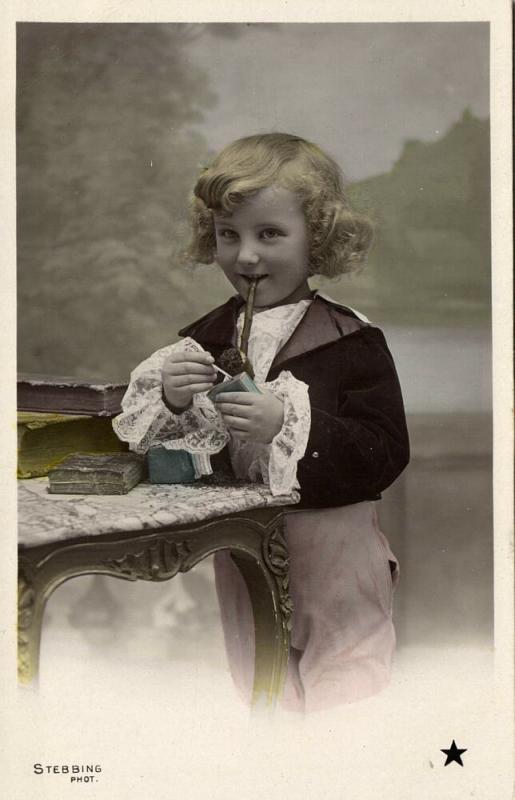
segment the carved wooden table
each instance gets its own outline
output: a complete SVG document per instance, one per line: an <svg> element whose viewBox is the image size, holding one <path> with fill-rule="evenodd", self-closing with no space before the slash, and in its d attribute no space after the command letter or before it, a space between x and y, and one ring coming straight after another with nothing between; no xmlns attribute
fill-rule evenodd
<svg viewBox="0 0 515 800"><path fill-rule="evenodd" d="M126 496L48 495L46 478L19 482L18 660L19 680L26 684L37 677L42 619L47 599L60 584L73 577L98 573L128 580L164 581L192 568L203 559L221 549L229 549L247 585L253 609L255 628L255 663L253 701L273 705L282 691L286 674L292 606L289 591L288 555L283 532L283 506L298 502L298 494L274 498L265 487L253 484L225 487L203 486L159 486L142 483Z"/></svg>

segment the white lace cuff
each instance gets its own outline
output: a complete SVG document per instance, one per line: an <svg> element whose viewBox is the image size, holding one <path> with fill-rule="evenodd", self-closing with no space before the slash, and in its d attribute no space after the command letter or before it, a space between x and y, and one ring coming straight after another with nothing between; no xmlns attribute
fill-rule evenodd
<svg viewBox="0 0 515 800"><path fill-rule="evenodd" d="M288 494L294 489L299 489L297 478L297 463L304 455L309 437L311 420L311 412L307 385L293 376L289 371L282 371L277 379L265 384L284 404L284 419L282 428L271 442L268 463L268 476L263 475L264 482L269 484L272 495Z"/></svg>
<svg viewBox="0 0 515 800"><path fill-rule="evenodd" d="M220 452L228 442L230 437L220 412L208 397L206 393L197 393L193 398L192 408L177 417L180 421L184 415L188 415L182 436L167 439L159 443L166 449L175 450L185 450L194 455L210 455ZM211 474L210 467L207 473L203 470L202 474Z"/></svg>
<svg viewBox="0 0 515 800"><path fill-rule="evenodd" d="M167 449L177 450L182 449L197 455L218 453L230 439L220 413L204 392L194 395L192 407L180 414L175 414L169 410L163 401L161 371L163 363L171 353L179 349L202 351L201 346L192 339L187 338L179 342L159 350L139 365L131 374L131 381L122 402L122 413L113 420L114 431L121 440L128 442L131 450L141 454L146 453L151 446L159 444ZM206 466L204 471L210 472L210 467Z"/></svg>

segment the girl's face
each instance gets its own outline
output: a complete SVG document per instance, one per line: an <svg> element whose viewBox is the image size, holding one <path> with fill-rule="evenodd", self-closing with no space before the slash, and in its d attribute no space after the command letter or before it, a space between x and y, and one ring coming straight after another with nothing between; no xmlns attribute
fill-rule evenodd
<svg viewBox="0 0 515 800"><path fill-rule="evenodd" d="M308 281L309 267L309 253L307 232L304 216L298 199L293 192L281 187L267 187L259 191L237 207L230 216L214 215L216 238L216 260L230 282L243 299L247 297L251 277L260 277L255 294L255 308L264 308L295 302L310 296Z"/></svg>

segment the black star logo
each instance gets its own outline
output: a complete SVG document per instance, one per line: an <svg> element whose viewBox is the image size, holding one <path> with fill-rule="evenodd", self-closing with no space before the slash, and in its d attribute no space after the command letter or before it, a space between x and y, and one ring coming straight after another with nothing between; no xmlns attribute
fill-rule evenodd
<svg viewBox="0 0 515 800"><path fill-rule="evenodd" d="M442 752L446 754L446 760L444 766L446 766L454 761L463 767L463 763L461 759L462 754L468 750L458 748L454 739L450 748L448 749L441 749L441 753Z"/></svg>

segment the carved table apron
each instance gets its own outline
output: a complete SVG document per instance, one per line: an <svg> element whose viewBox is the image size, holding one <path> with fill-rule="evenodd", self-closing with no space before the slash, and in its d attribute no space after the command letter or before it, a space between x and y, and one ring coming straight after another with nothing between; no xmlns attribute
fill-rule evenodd
<svg viewBox="0 0 515 800"><path fill-rule="evenodd" d="M137 530L122 530L94 535L72 536L41 544L21 543L18 552L18 664L19 680L26 684L37 677L42 619L47 599L60 584L72 577L100 573L128 580L164 581L192 568L203 559L221 549L228 549L247 586L253 610L255 627L255 669L252 701L274 705L283 688L287 668L292 607L289 591L288 555L284 535L284 513L274 497L267 508L255 508L181 524L161 524Z"/></svg>

